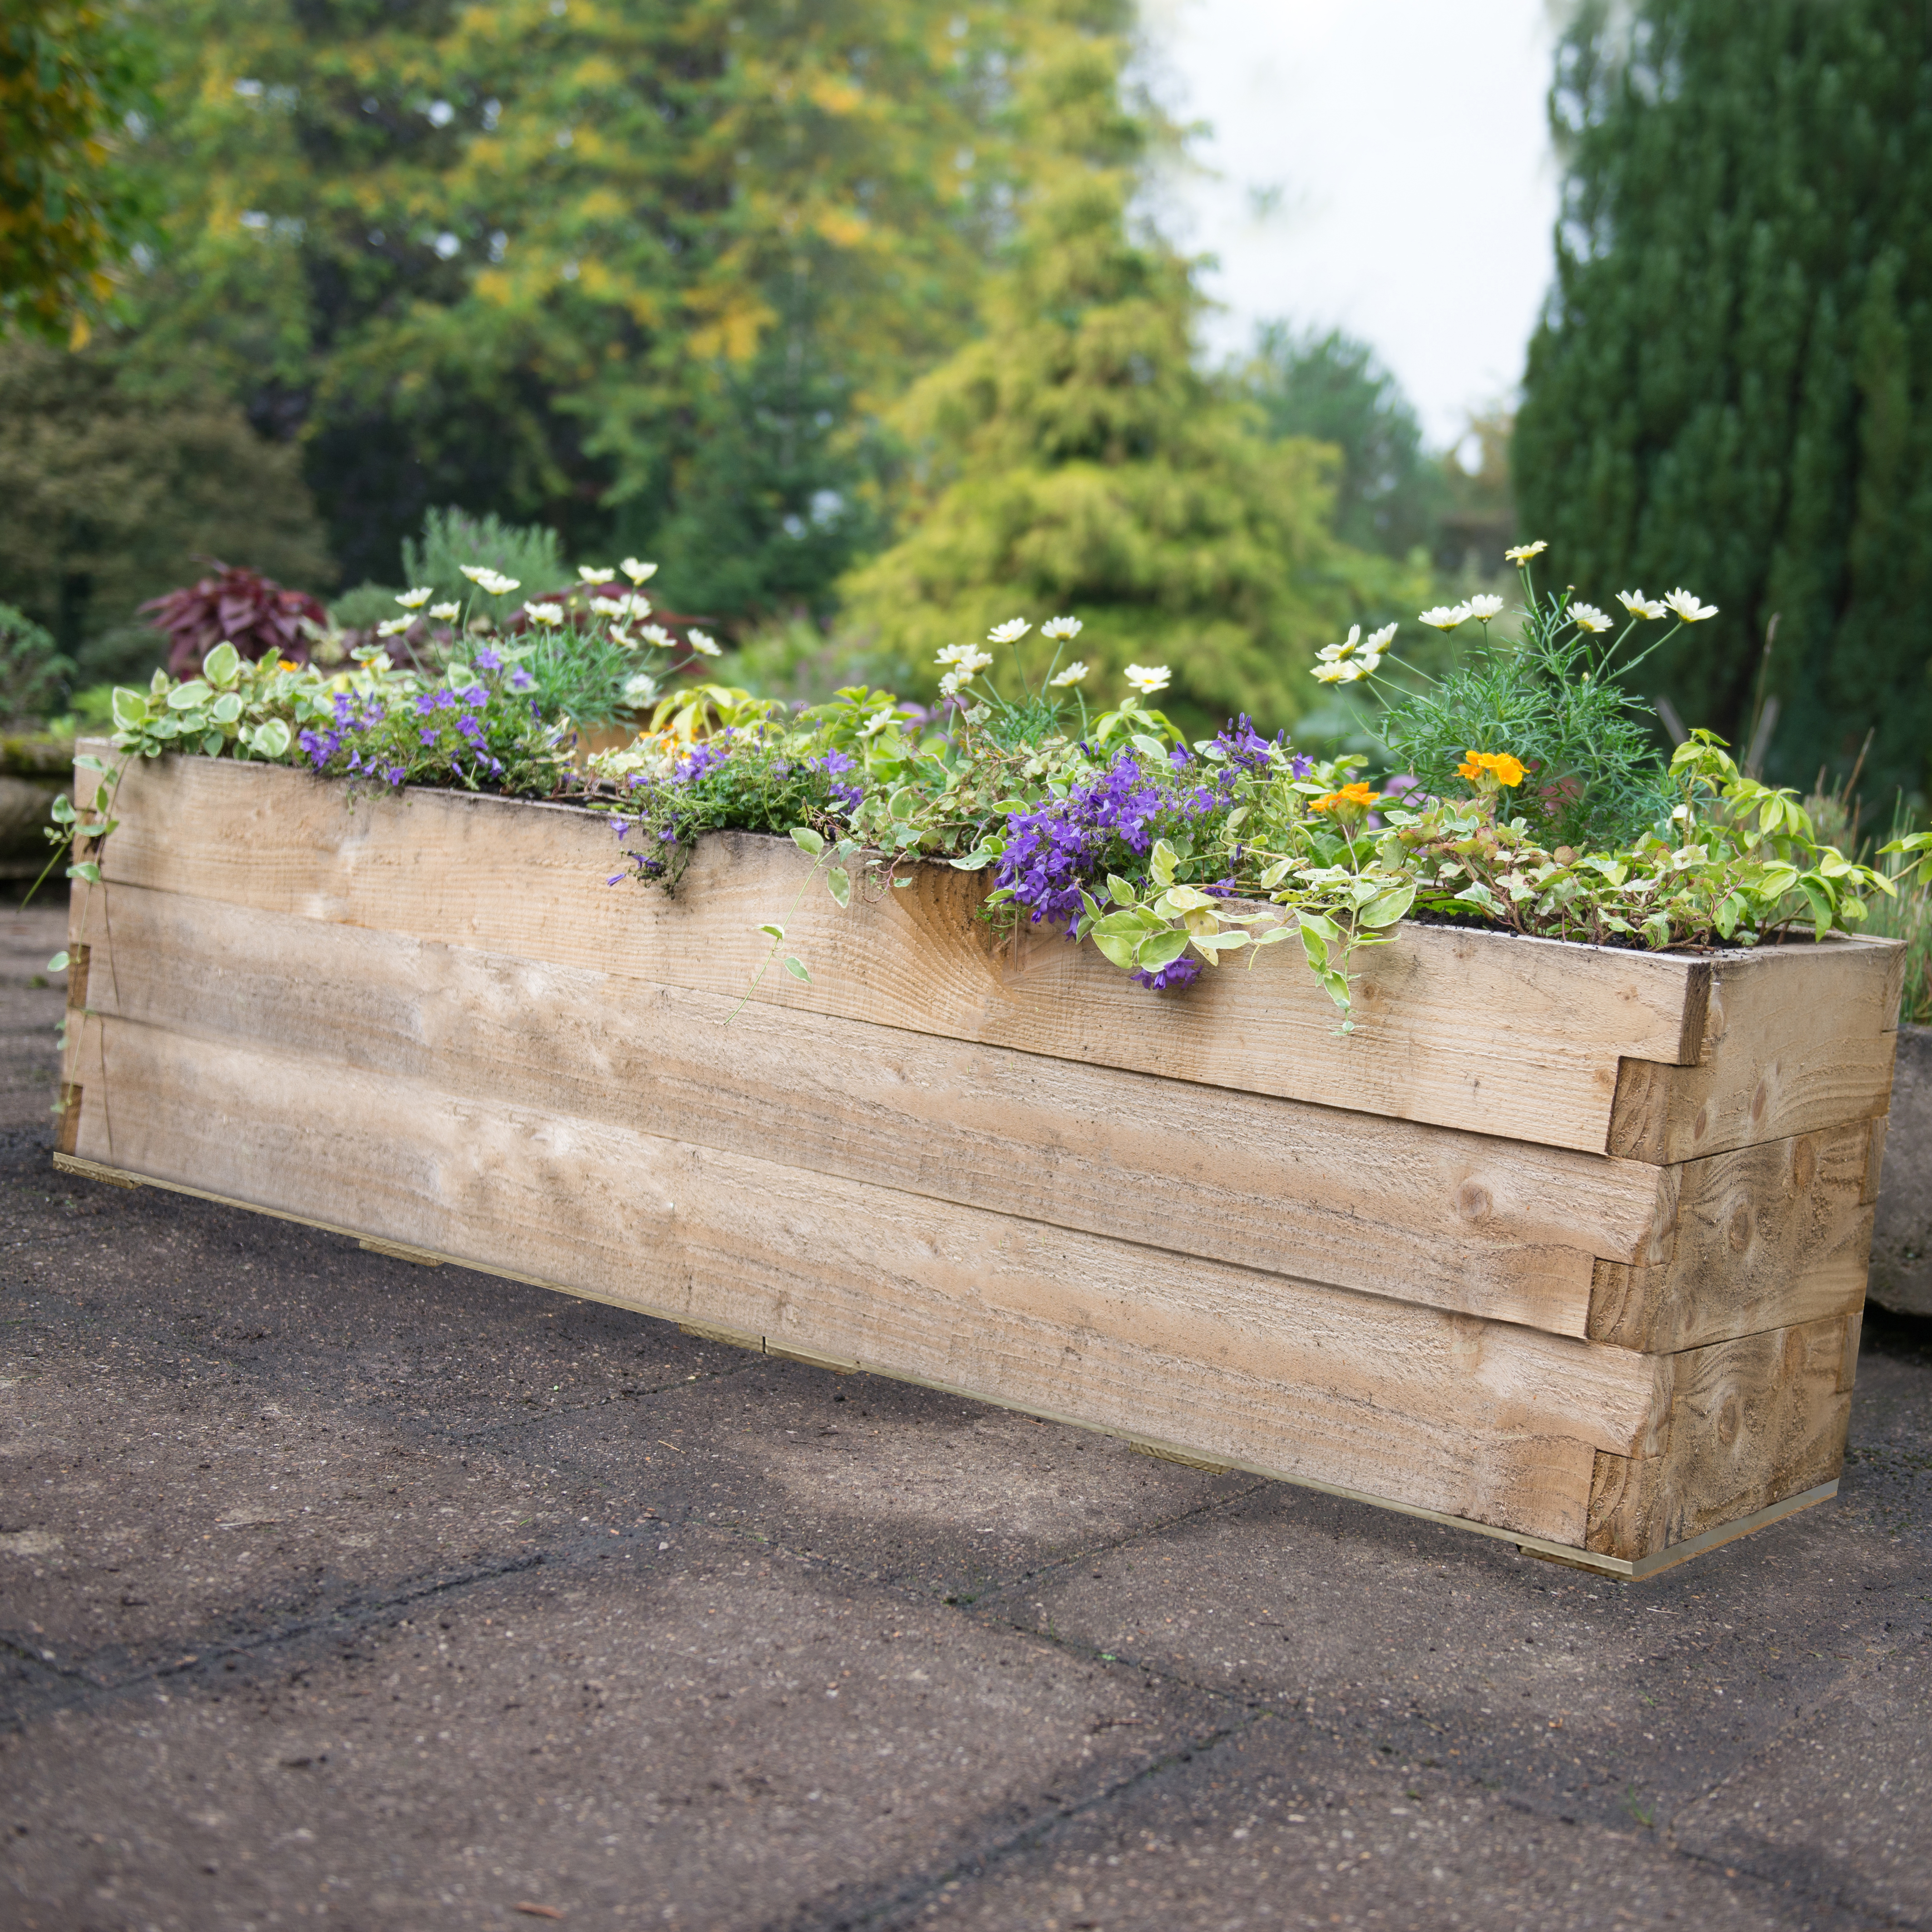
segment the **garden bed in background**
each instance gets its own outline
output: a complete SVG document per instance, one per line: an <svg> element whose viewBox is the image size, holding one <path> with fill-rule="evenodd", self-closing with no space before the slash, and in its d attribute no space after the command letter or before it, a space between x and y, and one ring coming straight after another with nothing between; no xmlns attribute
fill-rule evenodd
<svg viewBox="0 0 1932 1932"><path fill-rule="evenodd" d="M1258 1471L1441 1518L1617 1574L1638 1576L1832 1492L1842 1454L1892 1073L1898 946L1844 938L1691 958L1411 924L1360 959L1353 1035L1290 948L1209 973L1184 996L1149 996L1084 947L976 919L983 876L920 866L910 887L838 904L814 890L786 919L811 982L770 973L727 1027L810 862L786 839L708 834L676 897L608 888L609 822L576 808L429 791L372 796L283 767L170 756L128 770L98 887L76 896L62 1164L188 1190L640 1310L767 1352L919 1381L1131 1438L1160 1455Z"/></svg>

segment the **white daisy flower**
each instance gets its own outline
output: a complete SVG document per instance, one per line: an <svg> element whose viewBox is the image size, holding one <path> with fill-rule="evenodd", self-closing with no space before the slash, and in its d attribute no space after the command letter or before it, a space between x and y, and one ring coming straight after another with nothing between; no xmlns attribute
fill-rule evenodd
<svg viewBox="0 0 1932 1932"><path fill-rule="evenodd" d="M1067 688L1079 685L1089 675L1089 667L1084 662L1076 661L1048 681L1052 688Z"/></svg>
<svg viewBox="0 0 1932 1932"><path fill-rule="evenodd" d="M1504 605L1504 600L1498 596L1480 595L1471 597L1466 602L1470 616L1486 622L1501 613Z"/></svg>
<svg viewBox="0 0 1932 1932"><path fill-rule="evenodd" d="M1466 602L1450 606L1438 606L1419 614L1418 621L1426 626L1445 631L1456 627L1469 619L1472 614L1470 604Z"/></svg>
<svg viewBox="0 0 1932 1932"><path fill-rule="evenodd" d="M1046 621L1040 629L1042 638L1054 641L1070 640L1078 635L1083 628L1082 620L1072 616L1056 616Z"/></svg>
<svg viewBox="0 0 1932 1932"><path fill-rule="evenodd" d="M658 566L655 562L643 562L634 557L626 557L620 567L625 574L636 585L640 586L656 574Z"/></svg>
<svg viewBox="0 0 1932 1932"><path fill-rule="evenodd" d="M1506 560L1522 566L1549 548L1546 540L1539 540L1529 544L1517 546L1507 550L1504 554Z"/></svg>
<svg viewBox="0 0 1932 1932"><path fill-rule="evenodd" d="M440 620L453 622L460 615L460 606L454 602L444 602L434 604L430 608L429 614L432 618Z"/></svg>
<svg viewBox="0 0 1932 1932"><path fill-rule="evenodd" d="M1646 599L1640 589L1634 591L1626 591L1618 593L1619 601L1633 616L1654 620L1666 615L1666 605L1661 602Z"/></svg>
<svg viewBox="0 0 1932 1932"><path fill-rule="evenodd" d="M691 648L700 655L707 658L716 658L722 655L722 647L709 634L693 626L687 631L687 640Z"/></svg>
<svg viewBox="0 0 1932 1932"><path fill-rule="evenodd" d="M434 594L433 586L424 586L412 589L397 596L394 600L405 609L412 611L418 610L428 603Z"/></svg>
<svg viewBox="0 0 1932 1932"><path fill-rule="evenodd" d="M1588 603L1573 603L1569 608L1568 615L1583 630L1594 634L1605 632L1612 628L1612 620L1602 611Z"/></svg>
<svg viewBox="0 0 1932 1932"><path fill-rule="evenodd" d="M1032 628L1030 623L1024 619L1016 618L992 628L988 634L989 641L997 644L1016 644Z"/></svg>
<svg viewBox="0 0 1932 1932"><path fill-rule="evenodd" d="M1170 682L1171 670L1167 666L1150 667L1129 664L1124 673L1124 680L1142 696L1153 696L1166 689Z"/></svg>
<svg viewBox="0 0 1932 1932"><path fill-rule="evenodd" d="M1718 614L1718 607L1702 605L1696 595L1679 587L1667 595L1664 601L1669 608L1684 623L1693 623L1707 620Z"/></svg>
<svg viewBox="0 0 1932 1932"><path fill-rule="evenodd" d="M565 620L565 610L560 604L549 602L526 603L524 608L524 614L532 623L545 627L555 627L561 625Z"/></svg>

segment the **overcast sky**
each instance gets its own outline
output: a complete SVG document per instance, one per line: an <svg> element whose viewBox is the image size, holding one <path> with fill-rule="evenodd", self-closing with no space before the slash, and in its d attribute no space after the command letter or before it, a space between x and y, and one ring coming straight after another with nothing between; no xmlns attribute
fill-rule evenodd
<svg viewBox="0 0 1932 1932"><path fill-rule="evenodd" d="M1342 326L1372 344L1414 402L1431 441L1446 446L1461 433L1468 412L1513 392L1550 278L1556 182L1544 124L1553 38L1546 0L1142 0L1167 104L1180 118L1213 124L1194 152L1203 170L1180 183L1178 242L1220 258L1204 289L1226 309L1209 322L1210 346L1230 352L1246 347L1258 319Z"/></svg>

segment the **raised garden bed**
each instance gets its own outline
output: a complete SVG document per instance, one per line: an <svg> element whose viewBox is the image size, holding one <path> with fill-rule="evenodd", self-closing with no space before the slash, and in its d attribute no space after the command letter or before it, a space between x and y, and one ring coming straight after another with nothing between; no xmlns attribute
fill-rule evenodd
<svg viewBox="0 0 1932 1932"><path fill-rule="evenodd" d="M983 877L925 866L911 888L838 906L814 890L786 920L811 983L772 972L724 1028L808 862L785 840L708 835L677 895L609 887L610 827L579 809L426 791L363 797L286 768L169 757L129 770L98 886L78 897L62 1165L109 1178L158 1184L350 1232L374 1246L466 1265L621 1304L770 1352L914 1380L1126 1437L1159 1454L1252 1470L1452 1522L1599 1570L1639 1576L1834 1492L1843 1452L1892 1072L1899 947L1841 938L1693 958L1412 924L1360 958L1354 1034L1340 1037L1328 997L1286 947L1209 974L1182 997L1147 994L1084 948L1029 933L1010 943L975 915Z"/></svg>

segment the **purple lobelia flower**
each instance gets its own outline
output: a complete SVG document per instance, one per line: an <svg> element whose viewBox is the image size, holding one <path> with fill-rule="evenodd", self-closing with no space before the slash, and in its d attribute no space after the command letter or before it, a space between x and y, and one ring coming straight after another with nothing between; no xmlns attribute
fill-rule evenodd
<svg viewBox="0 0 1932 1932"><path fill-rule="evenodd" d="M1201 964L1192 957L1181 956L1156 971L1136 968L1130 976L1137 983L1155 991L1176 990L1190 985L1199 976Z"/></svg>

